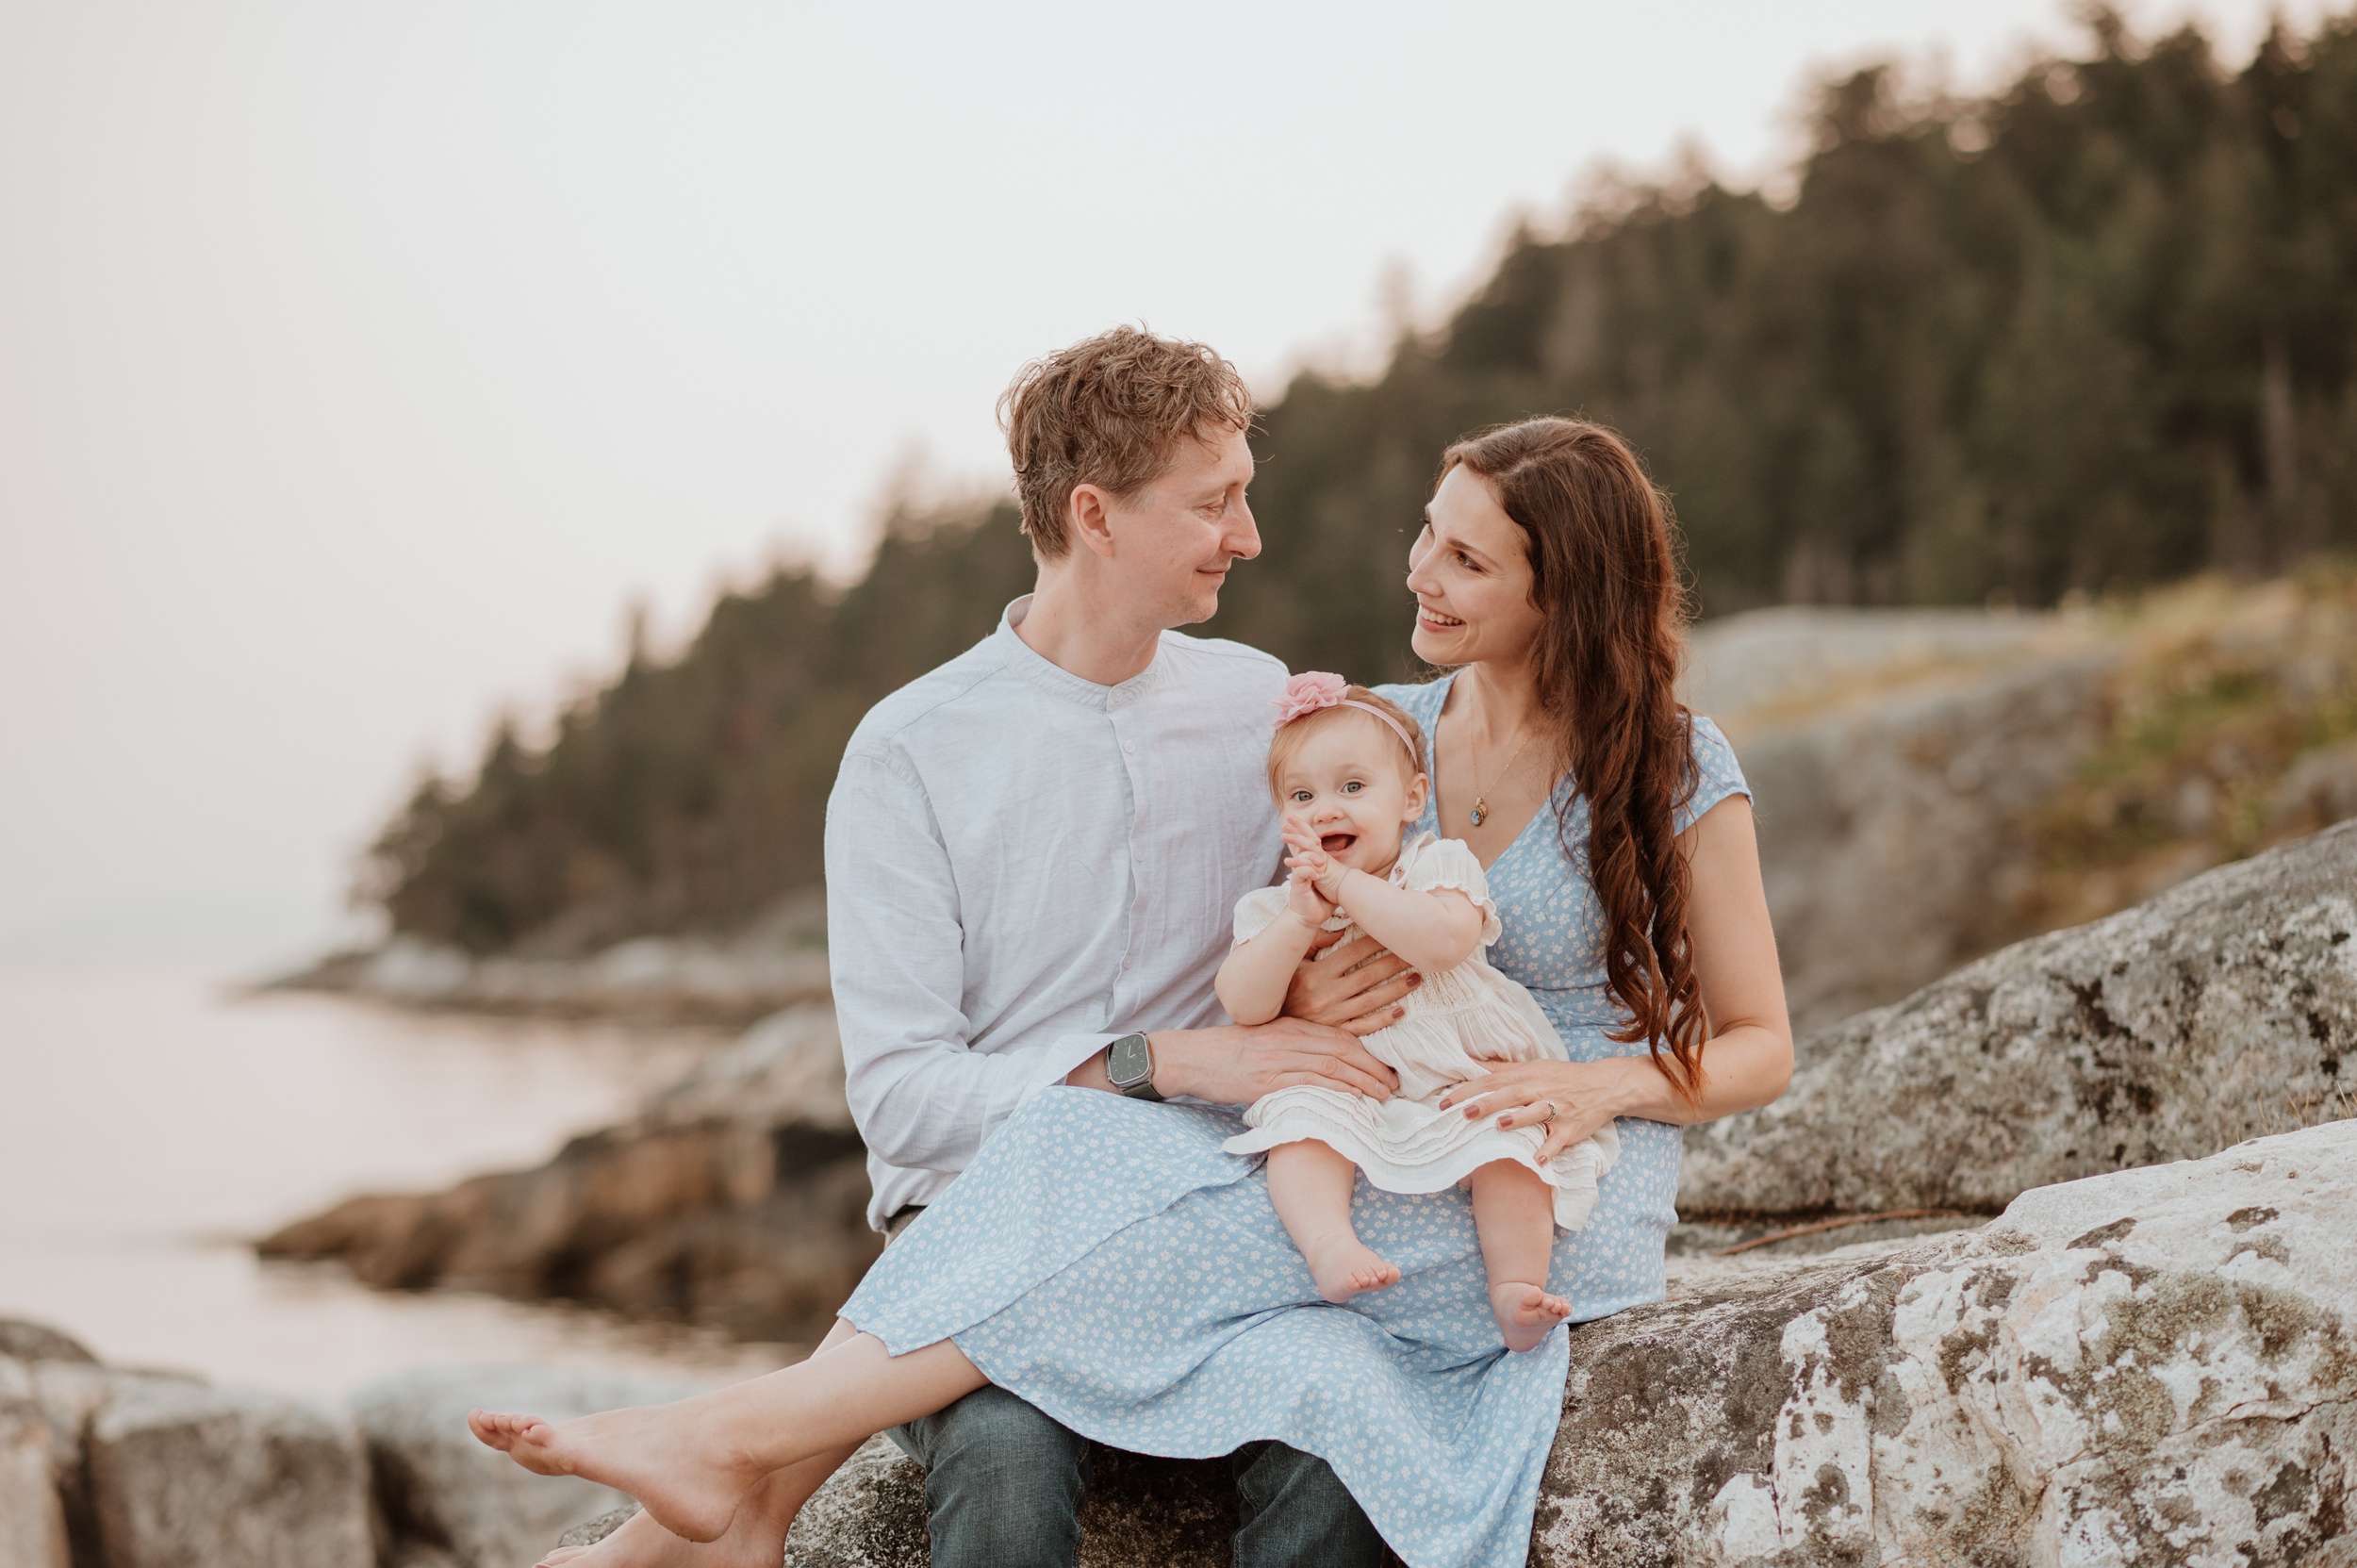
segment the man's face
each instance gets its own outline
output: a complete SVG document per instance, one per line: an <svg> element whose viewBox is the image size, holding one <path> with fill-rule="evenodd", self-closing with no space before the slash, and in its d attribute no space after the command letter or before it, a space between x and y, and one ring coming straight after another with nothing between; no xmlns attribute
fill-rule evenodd
<svg viewBox="0 0 2357 1568"><path fill-rule="evenodd" d="M1113 543L1113 564L1117 580L1160 626L1172 627L1207 621L1217 610L1219 591L1233 562L1257 556L1261 545L1244 495L1254 471L1254 461L1243 432L1209 426L1193 438L1180 441L1172 467L1129 497L1106 497L1105 509Z"/></svg>

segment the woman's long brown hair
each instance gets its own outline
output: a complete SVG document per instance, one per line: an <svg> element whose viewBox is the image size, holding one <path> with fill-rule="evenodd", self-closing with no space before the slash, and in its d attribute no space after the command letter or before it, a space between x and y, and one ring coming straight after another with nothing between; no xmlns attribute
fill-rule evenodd
<svg viewBox="0 0 2357 1568"><path fill-rule="evenodd" d="M1688 928L1690 873L1676 842L1675 817L1698 787L1689 712L1674 691L1689 615L1665 498L1618 435L1584 421L1542 417L1460 440L1444 454L1442 473L1461 466L1489 481L1507 514L1528 537L1535 603L1545 617L1532 658L1539 702L1556 730L1558 778L1567 772L1590 807L1587 863L1606 916L1605 954L1608 989L1634 1017L1609 1037L1627 1044L1642 1039L1673 1085L1689 1098L1698 1094L1708 1025L1700 999ZM1572 794L1559 796L1558 832L1568 855Z"/></svg>

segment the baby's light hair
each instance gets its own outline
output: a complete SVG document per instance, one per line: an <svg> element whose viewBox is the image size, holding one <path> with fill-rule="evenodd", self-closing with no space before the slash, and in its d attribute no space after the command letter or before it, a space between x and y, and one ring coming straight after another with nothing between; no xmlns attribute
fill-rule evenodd
<svg viewBox="0 0 2357 1568"><path fill-rule="evenodd" d="M1277 728L1271 740L1267 762L1268 784L1273 797L1281 797L1281 775L1314 729L1346 717L1376 724L1379 732L1385 729L1374 717L1339 703L1294 718ZM1344 701L1372 708L1390 718L1406 736L1409 763L1409 779L1426 772L1425 735L1416 719L1398 705L1367 687L1353 685L1347 688ZM1395 744L1400 737L1386 732L1387 741Z"/></svg>

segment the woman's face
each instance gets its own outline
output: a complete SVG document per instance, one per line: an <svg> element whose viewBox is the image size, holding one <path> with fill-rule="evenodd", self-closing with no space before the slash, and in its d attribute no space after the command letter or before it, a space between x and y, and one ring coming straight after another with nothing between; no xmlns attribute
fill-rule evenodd
<svg viewBox="0 0 2357 1568"><path fill-rule="evenodd" d="M1411 644L1417 655L1432 665L1454 667L1490 661L1518 663L1529 656L1544 618L1533 599L1534 579L1525 534L1505 512L1490 481L1460 464L1447 471L1426 508L1425 526L1411 549L1408 585L1420 604Z"/></svg>

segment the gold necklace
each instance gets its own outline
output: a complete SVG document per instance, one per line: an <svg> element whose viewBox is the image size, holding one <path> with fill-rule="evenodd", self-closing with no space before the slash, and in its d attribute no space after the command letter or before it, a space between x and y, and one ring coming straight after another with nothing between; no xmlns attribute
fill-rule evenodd
<svg viewBox="0 0 2357 1568"><path fill-rule="evenodd" d="M1532 734L1526 736L1522 744L1496 773L1487 787L1492 788L1503 779L1536 737ZM1469 816L1472 826L1478 828L1484 823L1489 814L1486 798L1487 788L1477 790L1476 799Z"/></svg>

